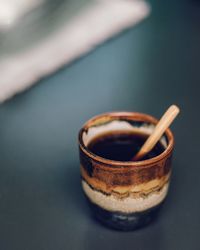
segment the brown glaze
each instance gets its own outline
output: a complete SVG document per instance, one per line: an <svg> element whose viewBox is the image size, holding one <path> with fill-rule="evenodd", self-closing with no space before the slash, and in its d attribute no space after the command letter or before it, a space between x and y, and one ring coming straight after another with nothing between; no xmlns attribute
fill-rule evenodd
<svg viewBox="0 0 200 250"><path fill-rule="evenodd" d="M165 134L168 141L168 145L164 152L153 158L146 160L136 162L126 161L115 161L106 159L98 156L89 151L87 147L84 144L82 138L83 133L88 131L88 128L104 124L113 120L118 120L138 122L145 122L155 124L159 121L148 115L139 113L123 112L117 112L115 113L109 113L97 116L87 122L81 130L79 134L79 145L80 153L81 171L82 177L89 185L91 187L106 194L115 194L120 197L123 197L129 195L139 196L147 195L153 191L156 192L160 190L169 180L171 169L171 161L174 139L170 129L167 129Z"/></svg>
<svg viewBox="0 0 200 250"><path fill-rule="evenodd" d="M91 188L99 191L107 195L111 195L111 194L119 198L124 198L130 196L137 198L138 197L143 197L147 195L152 192L159 192L163 187L169 180L170 176L170 172L159 179L155 179L146 183L142 183L134 186L130 184L125 186L115 185L108 185L103 181L99 181L101 180L88 176L88 175L82 166L81 167L81 173L83 180L87 182L87 183Z"/></svg>
<svg viewBox="0 0 200 250"><path fill-rule="evenodd" d="M142 183L146 183L154 179L159 179L166 175L170 172L170 163L172 161L168 158L156 163L152 162L148 167L145 165L141 166L131 167L125 163L123 167L116 168L112 168L112 165L99 162L89 158L88 156L81 153L80 158L81 164L88 176L89 176L103 182L108 186L121 186L134 185L138 185Z"/></svg>

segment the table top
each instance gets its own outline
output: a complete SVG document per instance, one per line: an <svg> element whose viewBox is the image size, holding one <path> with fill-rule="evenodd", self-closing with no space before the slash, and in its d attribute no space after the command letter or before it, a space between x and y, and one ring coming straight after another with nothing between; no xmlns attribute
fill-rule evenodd
<svg viewBox="0 0 200 250"><path fill-rule="evenodd" d="M29 250L74 250L113 249L118 250L141 249L156 250L199 249L200 241L200 196L199 179L200 169L197 158L200 153L199 139L200 135L200 121L198 109L200 102L199 94L200 88L200 31L199 27L200 19L200 2L194 1L151 1L152 7L152 15L142 23L109 41L88 55L65 67L55 74L41 81L38 85L6 102L0 106L0 245L2 250L24 249ZM173 171L172 180L168 197L158 220L149 226L140 230L126 233L112 230L102 226L92 219L81 189L80 182L79 163L77 141L77 134L83 123L92 116L103 112L117 110L139 111L159 117L172 102L181 107L181 113L172 127L176 141L173 163Z"/></svg>

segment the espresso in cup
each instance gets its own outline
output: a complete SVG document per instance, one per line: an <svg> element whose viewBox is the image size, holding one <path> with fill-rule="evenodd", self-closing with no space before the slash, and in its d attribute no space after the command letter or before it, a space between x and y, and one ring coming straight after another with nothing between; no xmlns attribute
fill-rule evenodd
<svg viewBox="0 0 200 250"><path fill-rule="evenodd" d="M174 138L169 128L155 146L144 158L139 161L132 161L132 159L144 143L147 138L153 131L158 121L151 116L142 113L122 112L114 112L97 116L88 121L80 131L79 136L80 159L81 167L82 184L83 190L91 208L93 215L103 224L116 229L123 230L133 230L146 225L156 218L160 209L166 197L169 185L171 172L171 160L174 143Z"/></svg>
<svg viewBox="0 0 200 250"><path fill-rule="evenodd" d="M147 139L149 135L145 134L146 133L141 133L121 131L114 131L116 132L107 133L100 135L89 143L88 148L91 152L103 158L118 161L132 161L133 157L135 156L142 146ZM164 151L164 147L161 142L158 142L152 150L148 153L141 159L139 160L144 160L152 158L160 154Z"/></svg>

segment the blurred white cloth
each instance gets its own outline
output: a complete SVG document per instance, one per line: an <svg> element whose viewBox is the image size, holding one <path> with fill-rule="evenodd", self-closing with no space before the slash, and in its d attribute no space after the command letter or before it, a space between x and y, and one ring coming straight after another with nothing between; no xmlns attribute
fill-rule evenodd
<svg viewBox="0 0 200 250"><path fill-rule="evenodd" d="M22 16L38 6L44 1L42 0L0 0L0 28L4 29L5 28L8 26L12 26L12 24L16 21Z"/></svg>
<svg viewBox="0 0 200 250"><path fill-rule="evenodd" d="M16 94L26 89L43 77L53 72L63 65L75 59L91 50L99 44L126 28L127 28L137 23L147 16L149 12L149 6L146 2L137 0L97 0L95 4L92 5L81 13L70 22L67 23L49 38L43 41L37 46L13 56L8 56L5 58L0 58L0 102L2 102Z"/></svg>

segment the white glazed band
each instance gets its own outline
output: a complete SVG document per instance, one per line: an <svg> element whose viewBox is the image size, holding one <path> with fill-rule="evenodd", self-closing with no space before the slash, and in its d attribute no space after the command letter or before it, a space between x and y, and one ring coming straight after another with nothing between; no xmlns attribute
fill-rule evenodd
<svg viewBox="0 0 200 250"><path fill-rule="evenodd" d="M142 212L158 205L163 201L167 193L169 184L167 182L160 191L156 192L154 192L146 197L141 197L137 198L131 197L130 196L123 199L119 199L113 195L109 195L103 194L103 193L93 189L83 180L82 179L82 183L83 189L85 193L90 200L90 201L104 209L113 212L120 212L127 213Z"/></svg>

